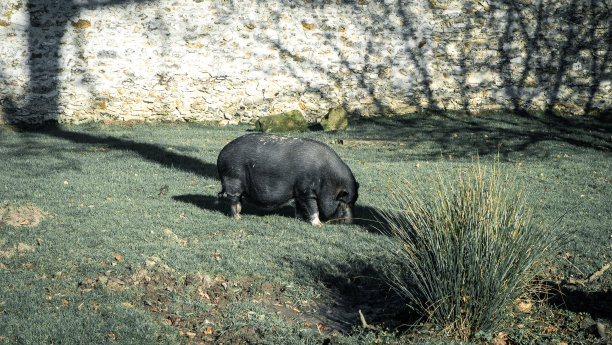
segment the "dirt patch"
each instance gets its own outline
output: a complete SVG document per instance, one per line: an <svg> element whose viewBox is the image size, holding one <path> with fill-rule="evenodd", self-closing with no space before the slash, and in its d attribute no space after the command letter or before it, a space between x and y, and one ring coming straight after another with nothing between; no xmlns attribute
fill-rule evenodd
<svg viewBox="0 0 612 345"><path fill-rule="evenodd" d="M126 307L141 308L157 315L160 321L172 326L185 339L185 343L246 344L261 343L272 331L263 324L247 321L251 318L258 318L261 311L250 311L235 307L243 303L253 303L264 308L267 312L300 328L311 328L317 331L328 344L336 343L336 334L352 334L354 327L362 327L367 333L384 334L396 332L398 343L418 343L433 339L446 339L449 335L434 325L416 322L413 315L408 314L401 300L385 285L373 279L357 279L326 284L320 297L315 300L297 302L288 297L293 287L252 277L242 277L232 280L199 272L183 274L168 267L158 258L153 258L144 265L135 267L129 273L120 275L111 270L79 282L81 294L96 289L118 292L127 289L138 289L133 301L121 303ZM502 332L488 333L480 336L493 339L499 344L532 343L544 340L554 343L577 341L606 344L607 339L612 339L612 322L609 318L610 295L607 290L598 295L580 295L565 289L562 294L545 301L530 303L528 308L518 306L509 311L511 323ZM598 303L601 313L591 316L587 311L586 302ZM236 317L236 311L245 315Z"/></svg>
<svg viewBox="0 0 612 345"><path fill-rule="evenodd" d="M142 292L129 306L143 308L160 316L161 319L176 328L178 332L186 338L189 343L216 342L220 336L219 330L223 328L223 316L226 309L234 302L247 299L251 295L248 286L197 272L187 274L183 276L158 260L147 260L147 265L134 268L132 274L119 276L111 270L80 282L79 287L82 293L97 289L112 291L119 291L129 288L141 288Z"/></svg>
<svg viewBox="0 0 612 345"><path fill-rule="evenodd" d="M263 307L269 313L300 327L311 328L333 339L333 334L350 332L351 328L360 323L358 311L362 310L370 322L378 322L387 316L380 311L382 300L377 291L365 291L361 289L349 298L337 295L325 296L316 301L301 301L299 305L293 305L287 293L288 286L251 277L243 277L235 280L194 272L182 275L157 260L147 260L147 264L133 269L130 275L117 275L115 271L110 270L79 282L79 288L83 294L95 289L100 289L117 292L130 288L142 288L141 294L125 306L143 308L158 315L162 321L176 328L179 334L183 335L189 343L201 343L245 344L256 343L265 338L266 330L259 329L256 324L247 324L237 329L225 323L237 303L250 302Z"/></svg>
<svg viewBox="0 0 612 345"><path fill-rule="evenodd" d="M0 208L0 225L7 224L16 227L33 227L38 226L41 221L50 214L32 206L5 206Z"/></svg>

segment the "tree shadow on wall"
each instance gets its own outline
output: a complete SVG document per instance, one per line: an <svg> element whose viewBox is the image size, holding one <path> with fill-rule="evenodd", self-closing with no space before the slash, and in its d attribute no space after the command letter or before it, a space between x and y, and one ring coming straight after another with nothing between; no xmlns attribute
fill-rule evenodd
<svg viewBox="0 0 612 345"><path fill-rule="evenodd" d="M421 110L462 110L469 113L474 105L473 99L484 97L481 105L501 103L519 116L529 116L529 112L539 109L551 113L557 111L591 114L602 110L603 95L601 86L612 79L612 27L611 22L612 10L605 0L549 2L503 0L499 2L479 2L463 1L458 9L431 1L426 11L435 14L430 21L422 20L420 4L407 0L371 3L367 1L344 0L337 3L343 15L359 15L363 20L356 28L336 27L325 20L317 22L319 10L332 5L324 0L301 2L278 0L282 7L271 14L278 20L284 16L284 11L301 7L311 12L313 17L301 23L305 31L320 29L311 36L321 36L320 42L338 63L330 65L316 55L306 56L292 47L293 41L288 37L270 35L264 32L256 35L258 41L285 56L284 70L303 85L306 93L316 94L327 103L336 103L336 87L348 95L366 99L362 107L373 107L377 113L392 113L389 101L371 76L386 78L392 69L410 73L410 82L392 91L405 95L403 100ZM272 28L275 33L285 30L285 21L275 20L266 29ZM330 81L328 85L310 84L313 74ZM255 5L267 8L269 2L258 0ZM442 90L456 89L459 96L451 95ZM347 35L350 30L362 36L356 39ZM436 65L432 66L428 60L435 57ZM385 41L394 36L393 45ZM230 1L235 7L239 0ZM384 50L396 51L387 55ZM244 20L245 27L252 24ZM482 97L489 90L495 91Z"/></svg>
<svg viewBox="0 0 612 345"><path fill-rule="evenodd" d="M70 26L78 30L92 26L91 22L79 19L80 12L88 10L93 10L134 3L153 3L157 0L110 0L101 2L97 1L65 1L27 0L24 6L27 12L28 23L26 27L28 82L25 92L25 102L18 102L8 97L0 100L4 122L23 129L30 129L29 124L45 122L47 126L56 125L59 117L60 74L63 68L60 64L62 41ZM86 66L82 66L77 73L85 74Z"/></svg>
<svg viewBox="0 0 612 345"><path fill-rule="evenodd" d="M25 6L30 21L26 29L27 36L29 80L25 96L25 103L21 106L11 98L7 97L0 100L4 122L21 131L38 131L44 134L80 144L102 144L114 149L131 151L150 161L155 162L165 167L170 167L212 178L217 178L216 166L186 155L170 152L160 145L139 142L110 136L102 137L86 133L69 131L58 126L60 111L60 74L62 70L60 63L62 40L70 25L77 30L89 26L90 22L78 19L81 11L98 9L134 3L153 3L157 0L112 0L103 2L91 1L75 1L71 2L39 0L28 0ZM83 69L79 73L85 73Z"/></svg>
<svg viewBox="0 0 612 345"><path fill-rule="evenodd" d="M373 113L388 115L393 114L390 101L379 95L380 91L376 84L378 79L371 77L384 78L389 74L389 67L402 68L401 62L393 60L393 55L378 59L374 57L380 50L380 38L385 36L389 31L398 32L404 43L399 49L402 53L407 55L415 70L415 82L411 83L412 90L399 90L405 92L405 100L409 103L419 104L419 100L409 100L415 94L424 94L426 104L422 109L441 110L434 91L431 87L432 79L425 52L420 45L416 50L411 43L422 39L418 25L406 12L407 4L402 0L397 4L383 5L383 12L363 11L364 7L361 1L343 0L336 2L344 8L358 13L374 25L358 27L363 33L363 41L353 41L338 33L348 30L343 26L336 28L327 24L327 19L318 24L322 30L320 34L324 45L337 56L337 65L331 68L312 58L305 58L301 52L295 52L291 45L294 41L263 35L258 37L259 42L272 48L285 60L282 74L285 70L302 85L306 93L316 94L321 99L333 105L339 101L334 96L336 92L331 85L338 85L354 100L364 99L363 107L373 109ZM309 9L322 8L331 5L329 1L320 0L301 2L286 0L277 0L284 8L293 11L295 7L302 6ZM312 73L330 81L327 85L313 84L309 77ZM362 58L357 64L345 50L347 46L352 47ZM395 27L387 20L393 13L402 18L402 26ZM280 21L274 21L277 25L273 26L274 32L283 32L285 29ZM350 85L346 83L346 75L352 76L356 83ZM280 18L285 14L281 12L273 12L273 18ZM257 6L268 6L266 1L257 0ZM308 27L308 23L302 22L302 26ZM359 115L361 109L353 113ZM232 0L232 5L238 1ZM341 105L347 107L347 102ZM244 21L245 26L250 24ZM314 21L318 19L315 14Z"/></svg>
<svg viewBox="0 0 612 345"><path fill-rule="evenodd" d="M443 7L430 3L437 20L448 20L449 28L442 30L429 26L422 27L418 15L409 11L415 4L407 0L379 2L380 11L369 11L365 1L345 0L338 3L350 13L364 16L371 25L353 30L363 34L362 41L343 36L343 32L352 28L334 27L323 20L319 25L323 43L337 59L338 70L332 69L314 58L300 55L291 49L291 39L270 37L268 28L280 33L283 29L278 21L271 21L269 27L255 27L257 44L266 45L285 57L284 70L301 83L308 92L316 93L329 102L334 101L332 88L311 85L302 72L310 70L345 89L355 87L354 97L369 98L379 113L386 113L390 104L381 94L372 75L385 78L388 68L397 69L410 65L414 73L411 83L402 90L407 103L420 104L417 98L423 98L428 107L445 110L451 102L459 102L465 111L469 111L470 100L484 86L495 88L510 99L515 116L490 124L478 119L447 117L442 112L439 119L424 126L409 120L401 120L398 128L384 129L391 135L420 137L433 142L441 151L457 151L464 155L497 151L508 152L527 149L547 140L560 140L579 146L609 150L610 117L590 118L583 123L554 115L554 110L576 97L586 97L584 112L590 112L595 108L596 96L604 83L612 78L612 26L610 22L610 6L603 0L531 3L506 0L487 6L463 2L461 10L467 16L456 16L457 20L469 19L467 23L454 23ZM10 96L0 100L4 121L24 130L32 130L31 120L42 117L54 129L44 132L73 142L98 144L108 142L114 147L134 151L149 160L195 172L198 164L204 167L203 176L215 176L213 166L185 156L168 154L158 146L110 137L103 138L83 133L72 133L56 126L59 117L62 67L60 60L62 41L69 28L79 29L92 24L79 19L80 12L130 4L151 4L156 0L63 1L27 0L24 6L29 21L26 31L28 53L27 64L29 79L23 102ZM478 60L472 52L481 49L472 43L473 32L486 25L493 25L496 36L483 43L488 51L497 54L498 58ZM432 85L433 80L443 79L444 74L457 76L460 85L447 85L459 88L460 100L445 99ZM526 112L534 108L535 96L529 96L535 84L552 86L544 91L549 117L534 116ZM443 69L434 71L427 60L433 55L450 49L445 39L435 48L433 41L446 35L461 48L455 56L437 56ZM330 6L329 1L318 0L303 2L277 0L280 10L271 14L281 17L282 11L299 7L309 8ZM469 81L470 73L495 72L501 79L488 85L475 85ZM393 47L398 53L376 56L385 45L384 38L389 34L396 35L398 45ZM576 59L587 65L588 78L574 77L571 64ZM468 131L488 136L487 142L479 143L469 138ZM89 77L86 66L79 65L73 73L83 74L84 83ZM361 61L356 62L345 50L353 46ZM356 79L356 85L347 85L345 76L347 72ZM549 13L560 19L559 23L548 24ZM252 6L268 7L269 2L257 0ZM551 35L549 25L556 26L556 36ZM565 88L582 90L567 95ZM237 13L236 0L229 2ZM406 61L395 61L400 54ZM298 28L308 23L295 23ZM236 20L247 20L243 15ZM455 133L460 140L453 139Z"/></svg>
<svg viewBox="0 0 612 345"><path fill-rule="evenodd" d="M563 3L541 1L536 3L525 1L502 0L500 4L506 5L505 17L500 21L503 32L499 35L497 44L500 61L496 68L502 78L503 89L511 100L513 109L518 115L527 116L527 111L535 107L534 102L539 93L529 92L543 85L549 85L544 91L546 102L545 112L549 113L559 110L576 110L571 104L575 99L583 104L581 111L585 114L597 113L597 109L594 105L596 95L604 82L612 80L612 74L610 70L612 66L612 9L609 2L598 0L583 1L573 0ZM574 67L582 68L586 64L587 74L577 72ZM557 18L556 22L550 22L551 14ZM520 96L521 91L528 96ZM552 25L557 30L550 30ZM522 46L514 43L523 42Z"/></svg>

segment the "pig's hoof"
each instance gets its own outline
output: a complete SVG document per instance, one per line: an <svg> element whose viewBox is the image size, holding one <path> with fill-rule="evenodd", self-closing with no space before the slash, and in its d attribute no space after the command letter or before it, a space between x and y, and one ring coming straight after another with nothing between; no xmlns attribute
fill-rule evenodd
<svg viewBox="0 0 612 345"><path fill-rule="evenodd" d="M322 226L322 224L319 218L317 217L316 217L311 220L311 224L314 226Z"/></svg>
<svg viewBox="0 0 612 345"><path fill-rule="evenodd" d="M234 219L239 220L241 219L241 216L238 214L231 217Z"/></svg>

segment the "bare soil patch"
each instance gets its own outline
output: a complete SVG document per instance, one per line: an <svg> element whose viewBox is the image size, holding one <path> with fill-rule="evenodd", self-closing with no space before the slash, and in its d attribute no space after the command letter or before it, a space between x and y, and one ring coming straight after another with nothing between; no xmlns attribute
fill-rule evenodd
<svg viewBox="0 0 612 345"><path fill-rule="evenodd" d="M0 208L0 225L7 224L16 227L33 227L38 226L41 221L50 214L32 206L4 206Z"/></svg>

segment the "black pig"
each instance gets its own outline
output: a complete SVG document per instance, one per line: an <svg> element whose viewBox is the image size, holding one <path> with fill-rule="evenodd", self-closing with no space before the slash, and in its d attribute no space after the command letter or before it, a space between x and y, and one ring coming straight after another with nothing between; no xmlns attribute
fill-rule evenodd
<svg viewBox="0 0 612 345"><path fill-rule="evenodd" d="M353 217L353 208L358 196L358 185L350 169L332 149L323 143L314 140L284 137L266 134L257 133L242 136L227 144L218 155L217 166L222 185L219 195L227 194L231 204L230 211L233 218L240 219L241 202L243 195L249 201L267 209L277 208L292 200L295 200L296 216L300 214L310 221L313 225L321 225L320 218L324 220L337 219L350 223Z"/></svg>

